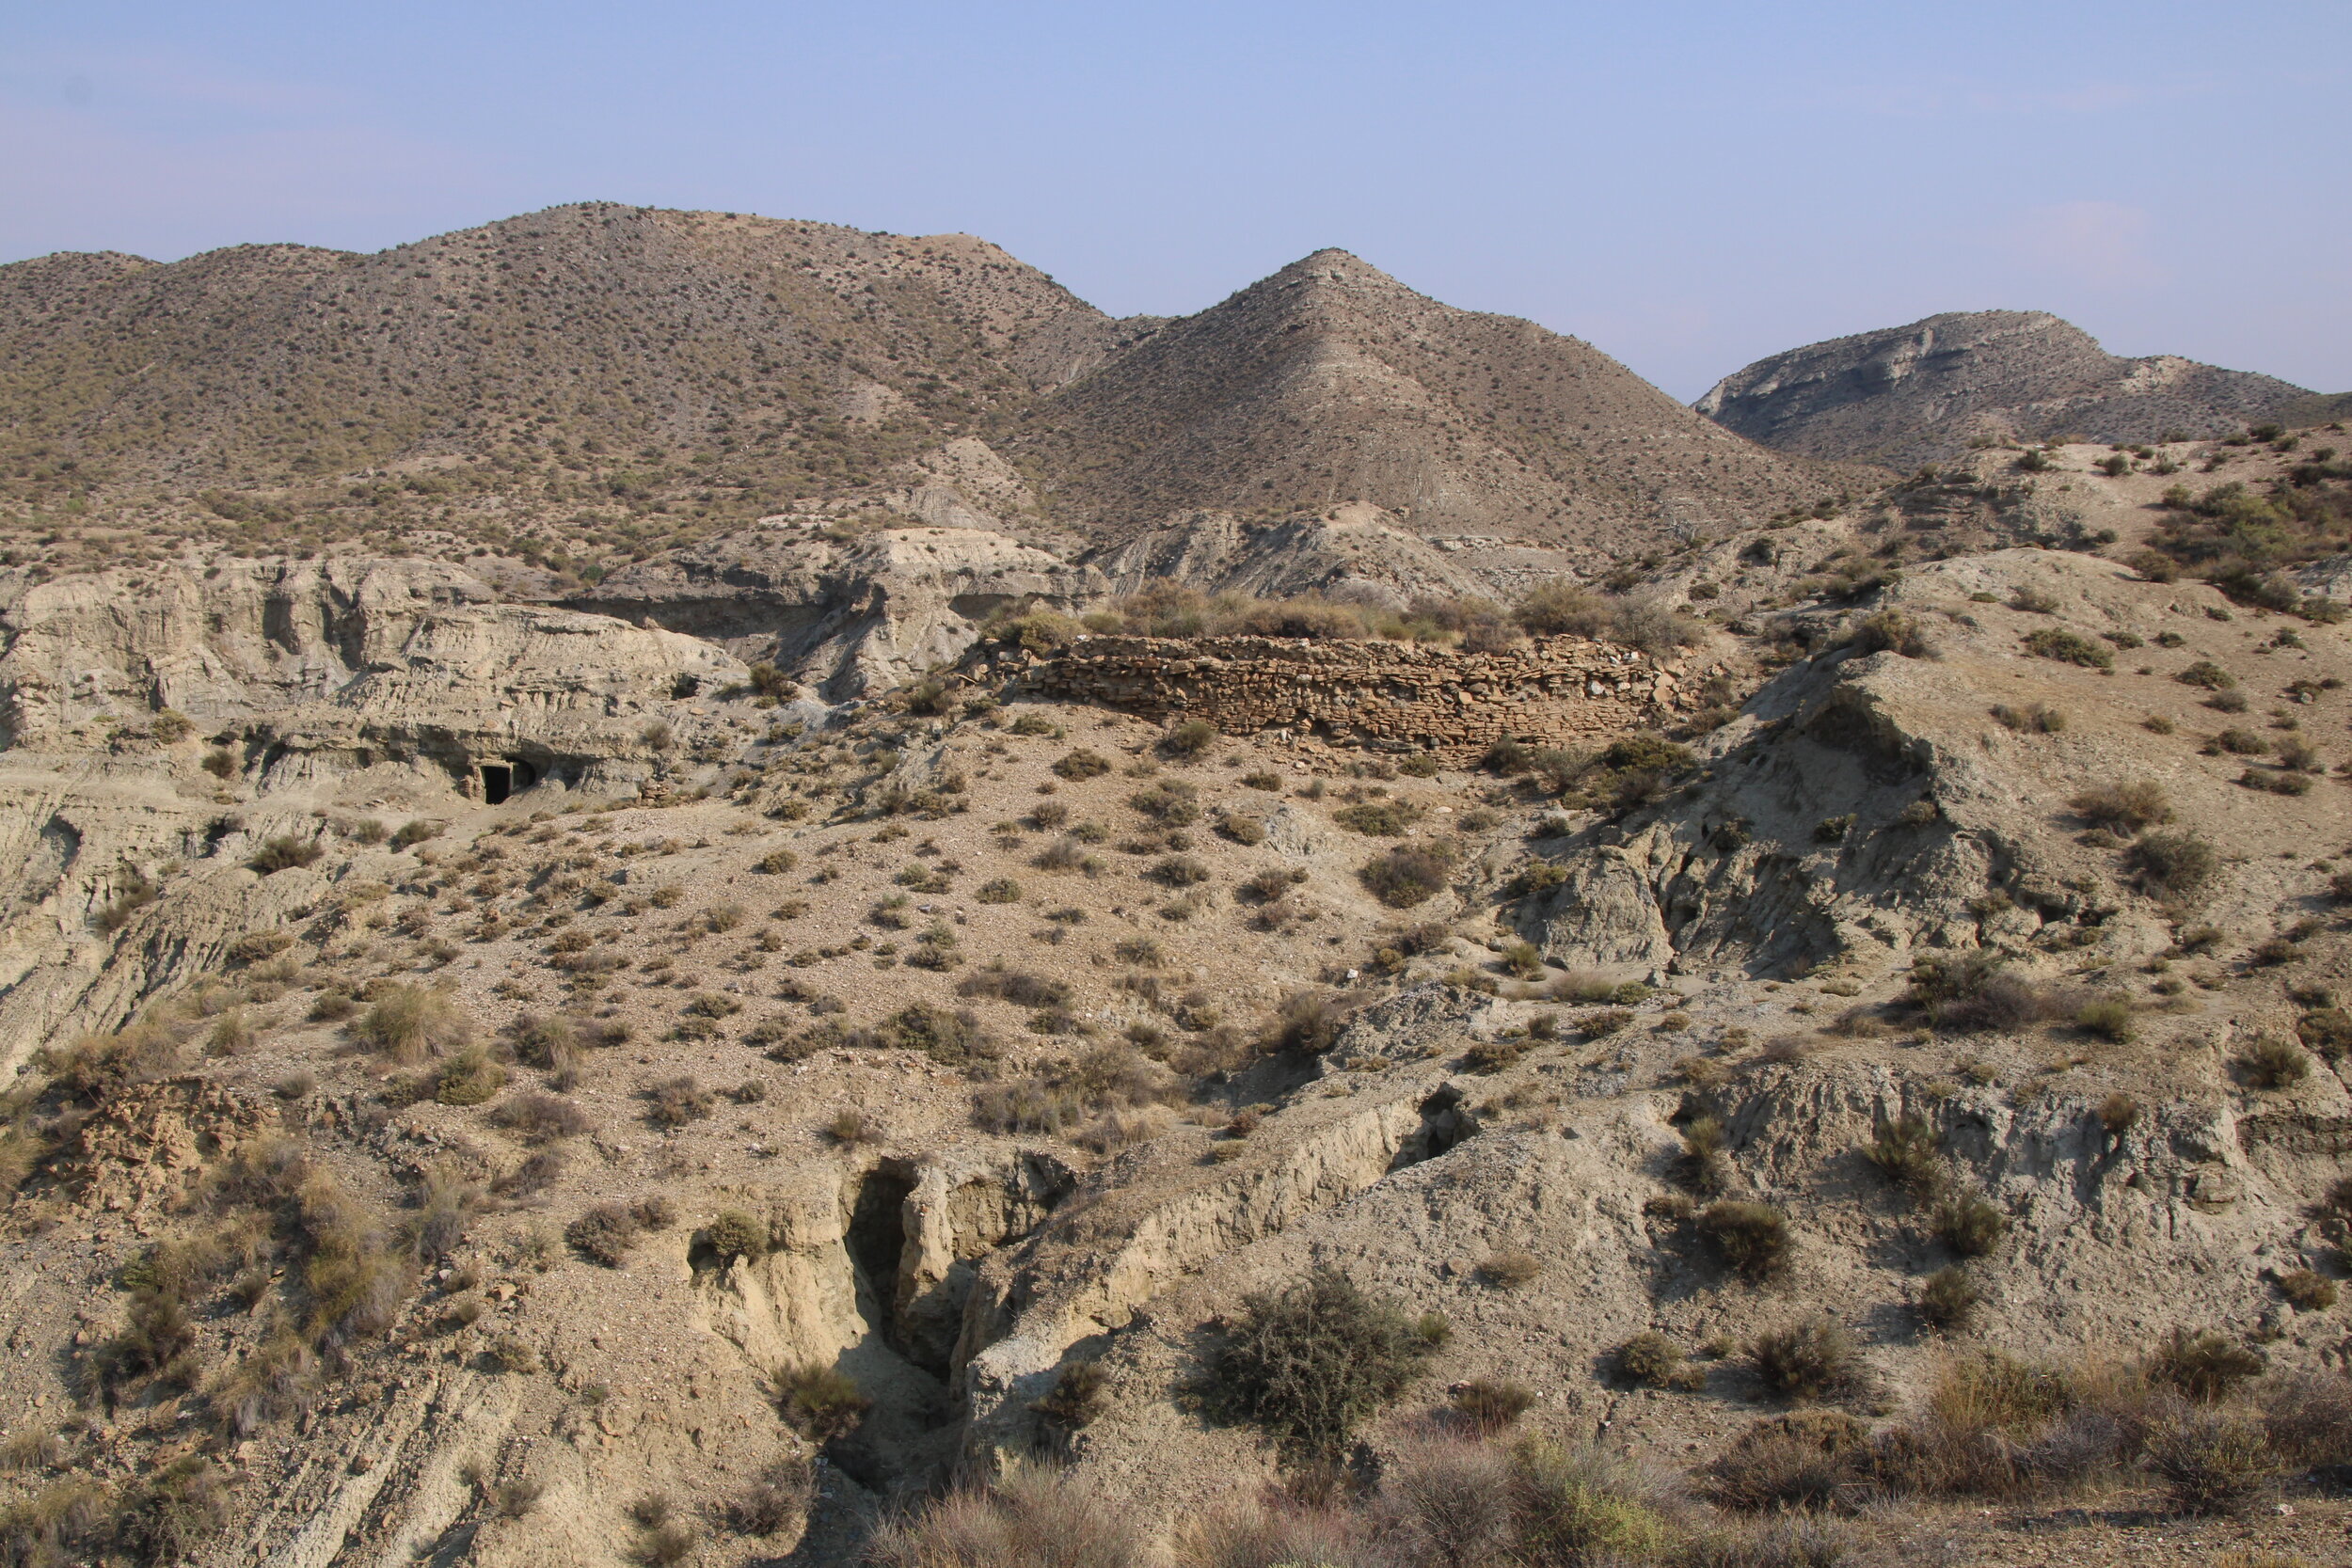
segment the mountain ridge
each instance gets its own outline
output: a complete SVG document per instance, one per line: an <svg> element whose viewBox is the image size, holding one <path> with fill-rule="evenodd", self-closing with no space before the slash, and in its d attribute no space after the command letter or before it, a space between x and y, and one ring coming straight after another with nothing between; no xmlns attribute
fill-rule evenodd
<svg viewBox="0 0 2352 1568"><path fill-rule="evenodd" d="M1905 325L1831 339L1768 356L1725 377L1692 405L1696 411L1764 445L1814 457L1908 467L1954 456L1972 439L2049 439L2072 435L2106 442L2149 442L2169 435L2208 439L2285 414L2317 395L2279 379L2165 355L2129 358L2109 354L2088 333L2048 311L1981 310L1940 313Z"/></svg>

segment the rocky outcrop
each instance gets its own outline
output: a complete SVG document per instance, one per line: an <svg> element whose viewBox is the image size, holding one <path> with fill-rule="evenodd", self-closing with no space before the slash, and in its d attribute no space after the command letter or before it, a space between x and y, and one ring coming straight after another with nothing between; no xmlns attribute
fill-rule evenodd
<svg viewBox="0 0 2352 1568"><path fill-rule="evenodd" d="M1481 655L1370 641L1319 641L1245 637L1184 640L1103 637L1084 639L1025 673L1017 689L1063 700L1096 703L1156 717L1199 718L1234 736L1277 728L1299 729L1391 750L1431 750L1449 759L1470 760L1506 736L1549 744L1621 733L1657 722L1680 702L1677 678L1641 652L1567 637L1538 640L1522 650Z"/></svg>
<svg viewBox="0 0 2352 1568"><path fill-rule="evenodd" d="M1940 314L1905 325L1811 344L1756 361L1719 382L1693 406L1721 424L1768 446L1818 458L1859 460L1907 468L1957 456L1975 436L2040 439L2071 435L2102 442L2149 442L2177 431L2182 438L2206 438L2233 433L2251 421L2277 417L2312 394L2270 376L2216 368L2171 355L2128 359L2107 354L2084 331L2047 312L1998 310Z"/></svg>
<svg viewBox="0 0 2352 1568"><path fill-rule="evenodd" d="M832 518L782 518L628 568L570 601L574 607L718 641L749 659L770 660L836 702L887 689L961 655L977 639L980 625L1000 610L1035 604L1068 612L1098 600L1107 589L1102 575L996 532L960 527L901 527L863 531ZM961 515L942 490L937 493L946 515Z"/></svg>

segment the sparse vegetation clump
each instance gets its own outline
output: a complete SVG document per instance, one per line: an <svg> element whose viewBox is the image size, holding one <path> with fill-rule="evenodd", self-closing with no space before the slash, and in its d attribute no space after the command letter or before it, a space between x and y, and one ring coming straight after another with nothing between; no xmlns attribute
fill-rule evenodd
<svg viewBox="0 0 2352 1568"><path fill-rule="evenodd" d="M1437 842L1402 844L1359 868L1358 875L1362 884L1387 906L1399 909L1413 908L1431 899L1448 887L1454 856L1449 847Z"/></svg>
<svg viewBox="0 0 2352 1568"><path fill-rule="evenodd" d="M2101 784L2075 795L2070 803L2076 814L2091 824L2129 835L2173 819L2173 812L2163 786L2148 780Z"/></svg>
<svg viewBox="0 0 2352 1568"><path fill-rule="evenodd" d="M1396 1302L1360 1288L1335 1270L1321 1266L1285 1289L1247 1297L1214 1361L1216 1386L1230 1414L1263 1427L1295 1458L1319 1461L1339 1452L1359 1424L1395 1399L1418 1372L1429 1347Z"/></svg>
<svg viewBox="0 0 2352 1568"><path fill-rule="evenodd" d="M1749 1351L1757 1377L1772 1393L1794 1400L1818 1401L1851 1391L1861 1379L1861 1355L1851 1334L1833 1320L1817 1314L1783 1328L1757 1335Z"/></svg>
<svg viewBox="0 0 2352 1568"><path fill-rule="evenodd" d="M471 1037L470 1024L449 993L422 986L396 985L388 989L347 1026L357 1042L402 1063L413 1063L430 1055L462 1048Z"/></svg>
<svg viewBox="0 0 2352 1568"><path fill-rule="evenodd" d="M1710 1243L1726 1265L1751 1283L1760 1283L1788 1272L1794 1245L1786 1215L1772 1205L1749 1200L1723 1199L1702 1211L1695 1220L1699 1235Z"/></svg>
<svg viewBox="0 0 2352 1568"><path fill-rule="evenodd" d="M2131 847L2127 863L2144 885L2153 892L2176 897L2193 894L2209 882L2219 867L2219 858L2209 842L2188 831L2146 834Z"/></svg>

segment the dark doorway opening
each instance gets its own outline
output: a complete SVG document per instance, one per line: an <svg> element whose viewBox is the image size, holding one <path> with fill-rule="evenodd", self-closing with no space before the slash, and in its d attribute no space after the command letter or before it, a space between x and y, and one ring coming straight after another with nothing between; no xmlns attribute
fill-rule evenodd
<svg viewBox="0 0 2352 1568"><path fill-rule="evenodd" d="M898 1349L898 1274L905 1243L903 1206L914 1186L910 1179L898 1173L878 1169L868 1174L856 1193L845 1240L859 1283L868 1323L894 1350Z"/></svg>
<svg viewBox="0 0 2352 1568"><path fill-rule="evenodd" d="M509 767L501 765L485 765L481 768L484 800L487 804L496 805L507 800L513 790L513 771Z"/></svg>

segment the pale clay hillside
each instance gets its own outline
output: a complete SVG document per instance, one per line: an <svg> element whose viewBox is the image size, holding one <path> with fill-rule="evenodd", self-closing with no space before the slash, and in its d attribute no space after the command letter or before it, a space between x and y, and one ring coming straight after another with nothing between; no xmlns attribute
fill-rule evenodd
<svg viewBox="0 0 2352 1568"><path fill-rule="evenodd" d="M1322 251L1189 319L1112 321L985 242L583 204L366 256L252 246L171 263L63 256L0 269L0 1042L10 1085L0 1147L0 1564L878 1564L901 1568L2323 1564L2342 1558L2352 1421L2342 1299L2352 1231L2352 457L2326 405L2230 402L2186 436L2087 428L2103 369L2057 424L2027 427L1991 339L1940 370L1939 403L1847 397L1833 360L1760 429L1681 408L1585 343L1431 302L1344 252Z"/></svg>

